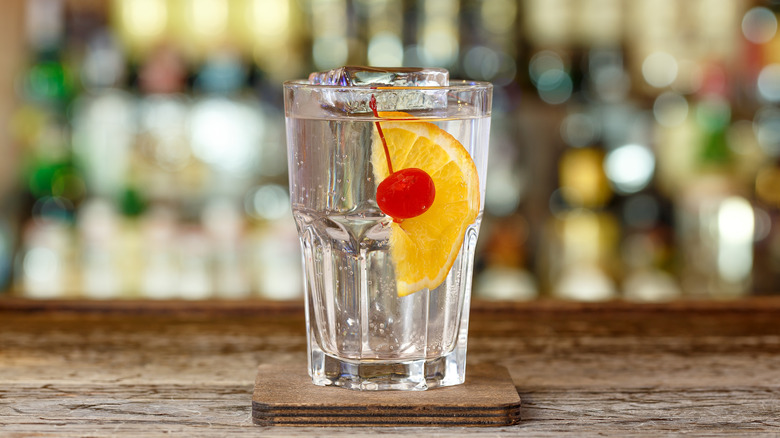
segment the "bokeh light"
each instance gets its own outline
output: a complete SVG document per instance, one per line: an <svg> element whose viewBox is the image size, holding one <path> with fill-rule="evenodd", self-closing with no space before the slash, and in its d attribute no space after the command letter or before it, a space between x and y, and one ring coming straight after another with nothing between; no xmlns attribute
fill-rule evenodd
<svg viewBox="0 0 780 438"><path fill-rule="evenodd" d="M758 110L755 115L753 121L753 128L760 147L769 157L780 157L780 108L772 106L767 106Z"/></svg>
<svg viewBox="0 0 780 438"><path fill-rule="evenodd" d="M499 58L499 70L495 76L492 79L493 84L498 87L503 87L512 84L515 80L517 72L517 65L515 60L512 56L505 52L499 50L498 54ZM497 100L502 96L499 89L498 96Z"/></svg>
<svg viewBox="0 0 780 438"><path fill-rule="evenodd" d="M403 65L403 45L401 39L393 33L389 32L379 32L370 39L368 44L367 57L369 65L373 66L390 67L397 67Z"/></svg>
<svg viewBox="0 0 780 438"><path fill-rule="evenodd" d="M630 78L623 64L623 57L622 53L616 50L604 49L592 49L589 54L588 67L590 75L590 79L595 96L604 101L611 102L618 102L625 98L630 90L631 84Z"/></svg>
<svg viewBox="0 0 780 438"><path fill-rule="evenodd" d="M531 81L534 85L538 84L541 76L548 71L564 72L564 63L561 57L555 52L545 50L537 53L529 60L529 73Z"/></svg>
<svg viewBox="0 0 780 438"><path fill-rule="evenodd" d="M753 260L752 247L754 236L754 228L755 222L752 205L745 199L740 197L731 197L724 200L720 205L717 216L718 240L719 249L718 254L718 267L720 274L725 280L733 282L743 281L750 275Z"/></svg>
<svg viewBox="0 0 780 438"><path fill-rule="evenodd" d="M460 49L458 33L459 2L455 0L421 0L422 12L422 21L418 29L417 40L419 45L420 55L427 66L449 68L456 64Z"/></svg>
<svg viewBox="0 0 780 438"><path fill-rule="evenodd" d="M614 149L607 154L604 165L606 174L609 179L617 190L623 193L634 193L640 191L649 184L652 178L655 167L655 158L652 152L647 148L643 146L635 144L627 144Z"/></svg>
<svg viewBox="0 0 780 438"><path fill-rule="evenodd" d="M758 92L761 98L771 102L780 102L780 64L771 64L764 67L759 74L757 85Z"/></svg>
<svg viewBox="0 0 780 438"><path fill-rule="evenodd" d="M316 68L320 70L328 70L345 64L348 56L348 41L346 37L342 36L325 36L314 39L312 46L312 50L313 60Z"/></svg>
<svg viewBox="0 0 780 438"><path fill-rule="evenodd" d="M189 0L187 7L189 17L186 21L191 32L204 38L213 38L221 35L226 31L228 24L228 0Z"/></svg>
<svg viewBox="0 0 780 438"><path fill-rule="evenodd" d="M246 212L252 217L259 219L270 220L276 220L290 215L290 200L286 188L279 185L271 184L267 184L256 188L248 192L245 198L244 204Z"/></svg>
<svg viewBox="0 0 780 438"><path fill-rule="evenodd" d="M673 127L681 125L686 121L689 110L688 100L682 95L672 92L666 92L659 95L655 100L653 106L653 114L657 122L661 125L667 127Z"/></svg>
<svg viewBox="0 0 780 438"><path fill-rule="evenodd" d="M216 198L209 201L205 206L201 214L201 221L206 231L220 244L229 246L241 238L244 225L244 217L240 208L234 201L226 198Z"/></svg>
<svg viewBox="0 0 780 438"><path fill-rule="evenodd" d="M121 0L120 21L125 32L130 40L133 40L143 44L149 43L159 38L164 32L167 26L168 14L168 9L165 0Z"/></svg>
<svg viewBox="0 0 780 438"><path fill-rule="evenodd" d="M29 250L24 258L24 271L27 276L36 280L47 280L56 276L60 267L60 261L57 255L53 250L43 247L39 247Z"/></svg>
<svg viewBox="0 0 780 438"><path fill-rule="evenodd" d="M487 24L486 28L490 33L501 34L511 31L515 23L517 12L517 2L513 0L492 0L490 1L485 1L481 3L481 10L482 20Z"/></svg>
<svg viewBox="0 0 780 438"><path fill-rule="evenodd" d="M485 208L489 213L498 217L510 215L516 211L520 203L521 198L525 188L524 174L509 166L496 165L492 167L493 169L487 177L486 193L485 200Z"/></svg>
<svg viewBox="0 0 780 438"><path fill-rule="evenodd" d="M191 158L192 152L188 144L189 133L187 131L190 121L189 107L183 99L166 99L159 97L148 99L139 106L140 120L140 127L139 131L142 136L139 146L151 157L155 164L167 170L176 170L186 166Z"/></svg>
<svg viewBox="0 0 780 438"><path fill-rule="evenodd" d="M623 289L625 292L624 298L631 301L642 302L658 302L669 301L680 298L681 292L676 280L672 275L664 271L658 270L646 270L633 271L626 279L623 284Z"/></svg>
<svg viewBox="0 0 780 438"><path fill-rule="evenodd" d="M96 1L30 0L25 2L24 69L15 85L19 107L10 119L18 154L10 165L0 162L2 180L16 182L25 195L0 197L0 208L12 204L11 228L0 228L0 284L37 297L76 296L107 298L131 293L154 298L251 297L269 292L297 298L301 292L299 257L286 180L285 117L280 84L284 80L348 64L394 67L442 66L454 77L494 83L491 149L483 228L493 231L497 222L515 216L528 219L528 241L511 249L516 259L495 264L488 251L477 255L477 289L489 289L483 297L518 299L549 295L579 300L623 299L654 301L683 297L690 287L705 296L722 293L722 283L744 295L759 283L777 284L780 247L777 225L780 194L780 62L777 1L703 0L409 0L130 0ZM467 127L452 135L468 138Z"/></svg>
<svg viewBox="0 0 780 438"><path fill-rule="evenodd" d="M690 59L678 59L678 73L677 77L672 85L672 89L679 94L686 95L692 94L697 92L702 88L704 77L704 70L700 64L694 60Z"/></svg>
<svg viewBox="0 0 780 438"><path fill-rule="evenodd" d="M251 13L246 15L248 28L253 32L258 39L273 39L287 32L291 15L291 9L290 0L251 0Z"/></svg>
<svg viewBox="0 0 780 438"><path fill-rule="evenodd" d="M777 19L773 12L767 8L763 7L754 7L745 13L742 22L742 33L748 41L758 44L769 42L776 35L778 24Z"/></svg>
<svg viewBox="0 0 780 438"><path fill-rule="evenodd" d="M754 241L759 242L765 239L769 236L772 231L773 226L772 222L772 218L767 210L763 208L759 207L754 207L755 225L754 237Z"/></svg>
<svg viewBox="0 0 780 438"><path fill-rule="evenodd" d="M35 219L41 221L53 220L56 221L65 222L72 218L74 206L68 199L57 196L46 196L37 200L33 206L32 212Z"/></svg>
<svg viewBox="0 0 780 438"><path fill-rule="evenodd" d="M575 265L562 275L556 287L555 294L562 298L579 301L592 302L604 301L615 297L617 293L616 286L612 280L598 266L588 265Z"/></svg>
<svg viewBox="0 0 780 438"><path fill-rule="evenodd" d="M314 67L319 70L326 70L345 65L349 55L348 20L345 0L313 0L310 5L311 29L312 40L311 51Z"/></svg>
<svg viewBox="0 0 780 438"><path fill-rule="evenodd" d="M627 73L623 68L616 66L608 66L593 73L594 89L598 97L605 101L619 101L625 97L629 91L631 86L631 82Z"/></svg>
<svg viewBox="0 0 780 438"><path fill-rule="evenodd" d="M771 206L780 207L780 168L773 166L765 166L757 174L755 185L756 194L761 201Z"/></svg>
<svg viewBox="0 0 780 438"><path fill-rule="evenodd" d="M250 111L235 105L226 99L214 99L193 108L190 119L192 150L197 157L223 171L246 176L257 164L258 146L263 127L263 121Z"/></svg>
<svg viewBox="0 0 780 438"><path fill-rule="evenodd" d="M659 51L653 53L646 57L642 64L642 73L644 78L647 83L654 87L659 88L667 87L673 83L677 77L678 69L677 60L669 53Z"/></svg>
<svg viewBox="0 0 780 438"><path fill-rule="evenodd" d="M561 104L567 101L571 96L573 89L573 82L568 73L560 70L548 70L540 75L537 83L537 87L540 98L547 103L552 104Z"/></svg>
<svg viewBox="0 0 780 438"><path fill-rule="evenodd" d="M474 46L467 50L463 59L463 66L467 77L479 80L490 80L497 75L500 67L500 60L499 56L495 51L488 47L482 46Z"/></svg>
<svg viewBox="0 0 780 438"><path fill-rule="evenodd" d="M459 45L455 31L453 27L450 23L432 23L425 28L420 39L420 48L422 51L422 55L427 65L446 68L454 64L457 58L459 49Z"/></svg>
<svg viewBox="0 0 780 438"><path fill-rule="evenodd" d="M723 130L729 123L731 119L731 106L725 98L715 95L711 95L700 100L696 108L696 119L698 124L707 132L714 132Z"/></svg>
<svg viewBox="0 0 780 438"><path fill-rule="evenodd" d="M573 113L565 117L561 124L561 136L566 143L574 147L582 147L590 145L597 141L600 133L600 127L596 120L590 115L582 113Z"/></svg>
<svg viewBox="0 0 780 438"><path fill-rule="evenodd" d="M603 167L604 156L603 151L593 147L588 148L570 149L561 157L559 164L559 174L561 193L568 204L573 206L591 208L603 206L611 198L612 194Z"/></svg>
<svg viewBox="0 0 780 438"><path fill-rule="evenodd" d="M89 43L83 64L83 68L81 72L82 83L88 88L98 87L97 88L114 86L120 82L125 73L125 60L122 52L118 50L117 43L114 38L109 32L100 34Z"/></svg>
<svg viewBox="0 0 780 438"><path fill-rule="evenodd" d="M570 76L564 69L564 64L563 60L557 53L550 51L541 51L533 56L529 63L529 72L532 83L536 86L540 98L545 102L551 104L560 104L566 102L571 96L573 89L573 82Z"/></svg>

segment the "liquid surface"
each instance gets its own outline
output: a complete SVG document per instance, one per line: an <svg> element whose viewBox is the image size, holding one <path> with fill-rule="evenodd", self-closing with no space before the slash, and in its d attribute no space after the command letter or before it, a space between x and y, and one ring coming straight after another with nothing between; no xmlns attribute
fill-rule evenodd
<svg viewBox="0 0 780 438"><path fill-rule="evenodd" d="M392 219L379 209L376 199L377 184L382 181L375 181L371 155L374 127L370 120L317 120L288 117L289 160L292 209L301 238L306 279L309 330L312 342L326 354L349 360L416 360L437 357L454 350L459 334L465 335L462 312L470 286L472 263L481 214L467 230L460 252L444 282L433 290L425 289L400 298L396 290L395 269L390 256L389 238ZM483 194L486 154L473 154L479 148L486 148L489 117L462 120L439 120L434 123L457 138L471 154L479 171L480 187Z"/></svg>

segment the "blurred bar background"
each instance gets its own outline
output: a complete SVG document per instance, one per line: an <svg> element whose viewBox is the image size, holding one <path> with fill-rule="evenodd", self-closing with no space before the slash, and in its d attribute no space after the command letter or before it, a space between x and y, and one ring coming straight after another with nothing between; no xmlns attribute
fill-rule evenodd
<svg viewBox="0 0 780 438"><path fill-rule="evenodd" d="M4 0L0 12L0 214L0 294L37 298L133 298L170 299L245 298L296 299L302 295L300 256L288 198L281 82L345 64L446 67L455 78L491 81L496 85L485 216L478 251L473 294L484 299L529 300L548 297L587 301L609 300L658 301L692 297L718 299L780 292L780 35L777 31L780 0L742 0Z"/></svg>

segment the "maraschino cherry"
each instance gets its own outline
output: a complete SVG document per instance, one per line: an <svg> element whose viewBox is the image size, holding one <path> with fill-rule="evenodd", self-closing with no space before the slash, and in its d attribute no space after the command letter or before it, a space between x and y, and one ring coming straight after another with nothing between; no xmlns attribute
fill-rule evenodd
<svg viewBox="0 0 780 438"><path fill-rule="evenodd" d="M431 176L423 170L418 168L405 168L394 172L387 143L379 121L375 122L383 147L387 163L389 174L377 187L377 204L382 211L393 218L397 222L423 214L433 203L435 196L435 187ZM371 95L369 105L373 112L375 117L379 118L375 96Z"/></svg>

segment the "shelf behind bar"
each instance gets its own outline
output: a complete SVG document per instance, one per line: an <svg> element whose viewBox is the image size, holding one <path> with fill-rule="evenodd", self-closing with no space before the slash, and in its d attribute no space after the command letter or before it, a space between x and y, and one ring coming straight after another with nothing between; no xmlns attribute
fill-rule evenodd
<svg viewBox="0 0 780 438"><path fill-rule="evenodd" d="M261 299L223 300L109 300L61 299L43 300L29 299L10 296L0 296L0 312L25 313L55 312L62 313L169 314L183 314L188 315L207 314L226 315L303 314L304 304L302 300L280 301ZM601 302L580 302L545 299L530 301L488 301L476 299L472 301L471 313L526 313L535 314L551 312L556 313L574 312L579 313L612 313L637 312L644 313L667 312L687 313L780 312L780 295L775 296L770 295L718 300L693 299L665 302L641 303L618 300Z"/></svg>

